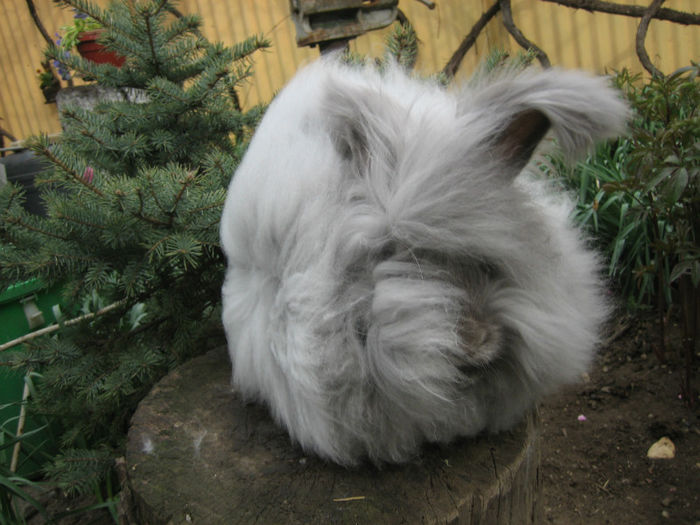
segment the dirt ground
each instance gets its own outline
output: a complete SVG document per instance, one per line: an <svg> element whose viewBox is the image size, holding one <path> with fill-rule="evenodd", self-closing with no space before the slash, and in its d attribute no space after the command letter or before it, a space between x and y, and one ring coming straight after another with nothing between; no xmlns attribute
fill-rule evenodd
<svg viewBox="0 0 700 525"><path fill-rule="evenodd" d="M601 349L589 380L549 398L542 406L544 502L546 522L565 525L628 524L638 525L655 524L700 524L700 403L696 391L694 407L689 409L680 396L682 367L678 350L669 349L665 365L661 363L652 350L658 341L658 329L655 320L622 318L618 327L629 327L608 346ZM672 459L649 459L646 454L650 446L665 435L676 445L676 456ZM700 380L696 355L694 386Z"/></svg>

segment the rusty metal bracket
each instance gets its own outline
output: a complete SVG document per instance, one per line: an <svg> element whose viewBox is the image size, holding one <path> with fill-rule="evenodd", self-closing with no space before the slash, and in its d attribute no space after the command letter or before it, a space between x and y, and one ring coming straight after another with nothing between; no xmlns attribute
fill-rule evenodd
<svg viewBox="0 0 700 525"><path fill-rule="evenodd" d="M321 45L335 41L346 41L366 32L388 26L396 19L398 12L398 0L290 0L292 18L296 27L298 46Z"/></svg>

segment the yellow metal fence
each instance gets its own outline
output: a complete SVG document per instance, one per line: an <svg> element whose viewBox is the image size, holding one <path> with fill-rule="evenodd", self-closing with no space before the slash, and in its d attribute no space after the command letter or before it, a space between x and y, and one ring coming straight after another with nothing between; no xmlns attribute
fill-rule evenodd
<svg viewBox="0 0 700 525"><path fill-rule="evenodd" d="M513 14L517 25L529 39L545 51L555 66L585 69L601 73L626 66L639 72L641 68L635 55L634 41L639 19L572 9L541 0L513 0ZM210 40L233 44L253 34L263 34L273 42L272 50L257 54L254 79L241 88L241 98L245 106L267 101L278 91L300 66L318 56L317 49L296 48L294 27L289 15L289 0L183 0L177 5L182 12L201 14L206 35ZM30 17L25 0L0 0L0 119L0 125L20 139L39 132L54 133L60 130L55 104L45 104L37 76L45 43ZM421 42L417 68L425 74L440 71L474 23L494 0L436 0L437 8L431 11L415 0L401 0L399 5L416 29ZM652 61L666 73L700 58L700 28L653 20L647 38L647 48ZM467 76L491 49L498 48L513 51L519 48L503 28L498 14L487 27L463 61L458 76ZM58 8L51 0L35 0L39 16L51 35L72 20L72 12ZM359 37L352 45L355 51L372 55L382 54L387 29ZM666 0L664 7L690 12L698 8L698 0ZM619 3L635 4L634 0L615 0ZM107 0L97 0L97 5L107 5Z"/></svg>

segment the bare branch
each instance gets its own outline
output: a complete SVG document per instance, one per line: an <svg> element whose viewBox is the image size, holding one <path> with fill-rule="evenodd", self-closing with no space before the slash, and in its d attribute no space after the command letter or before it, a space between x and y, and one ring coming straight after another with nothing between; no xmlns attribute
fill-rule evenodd
<svg viewBox="0 0 700 525"><path fill-rule="evenodd" d="M652 64L645 47L645 41L650 21L655 16L664 0L653 0L645 12L640 23L636 34L635 43L635 47L638 58L645 69L653 76L664 77L663 73Z"/></svg>
<svg viewBox="0 0 700 525"><path fill-rule="evenodd" d="M17 345L36 338L59 330L63 326L68 327L94 318L109 312L127 303L124 299L111 304L95 312L82 315L73 319L68 320L62 324L56 323L30 333L0 345L0 352L7 350Z"/></svg>
<svg viewBox="0 0 700 525"><path fill-rule="evenodd" d="M430 0L416 0L420 3L421 3L427 7L432 10L435 9L436 5L436 3Z"/></svg>
<svg viewBox="0 0 700 525"><path fill-rule="evenodd" d="M49 47L54 44L45 27L39 17L33 0L26 0L27 7L36 27L39 31ZM46 59L41 62L44 71L51 72L56 81L60 82L54 71L51 68L49 60ZM72 80L69 81L69 86L72 86Z"/></svg>
<svg viewBox="0 0 700 525"><path fill-rule="evenodd" d="M643 17L647 9L646 7L634 5L623 5L601 0L542 0L549 2L572 8L583 9L592 12L599 12L639 18ZM686 25L700 25L700 14L684 12L665 8L660 8L654 17L659 20L664 20Z"/></svg>
<svg viewBox="0 0 700 525"><path fill-rule="evenodd" d="M4 128L0 127L0 137L6 137L11 141L17 141L17 138Z"/></svg>
<svg viewBox="0 0 700 525"><path fill-rule="evenodd" d="M33 0L26 0L28 10L37 28L49 46L53 45L53 41L38 16Z"/></svg>
<svg viewBox="0 0 700 525"><path fill-rule="evenodd" d="M551 67L551 63L548 58L545 52L527 39L515 24L513 19L510 0L499 0L503 19L503 24L519 45L527 51L532 50L535 54L536 58L539 60L543 67L547 68Z"/></svg>
<svg viewBox="0 0 700 525"><path fill-rule="evenodd" d="M449 78L453 78L465 55L474 44L478 36L490 20L497 14L500 9L500 5L497 0L480 18L474 25L470 31L453 54L448 62L443 69L442 73Z"/></svg>

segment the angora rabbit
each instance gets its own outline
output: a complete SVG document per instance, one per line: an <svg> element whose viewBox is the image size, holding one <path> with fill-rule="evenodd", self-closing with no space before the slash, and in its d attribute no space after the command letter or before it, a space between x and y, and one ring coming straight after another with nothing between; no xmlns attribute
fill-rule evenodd
<svg viewBox="0 0 700 525"><path fill-rule="evenodd" d="M407 461L417 454L423 442L439 442L512 427L541 396L557 386L575 380L588 368L607 308L595 258L569 224L570 201L524 169L550 127L563 151L570 156L622 131L628 114L626 104L604 79L577 72L525 70L494 73L453 93L433 82L410 77L398 67L349 66L327 57L303 69L271 103L229 188L221 225L221 240L229 264L223 289L223 316L233 367L233 386L247 398L265 401L276 419L304 449L341 464L353 466L367 457L375 463Z"/></svg>

